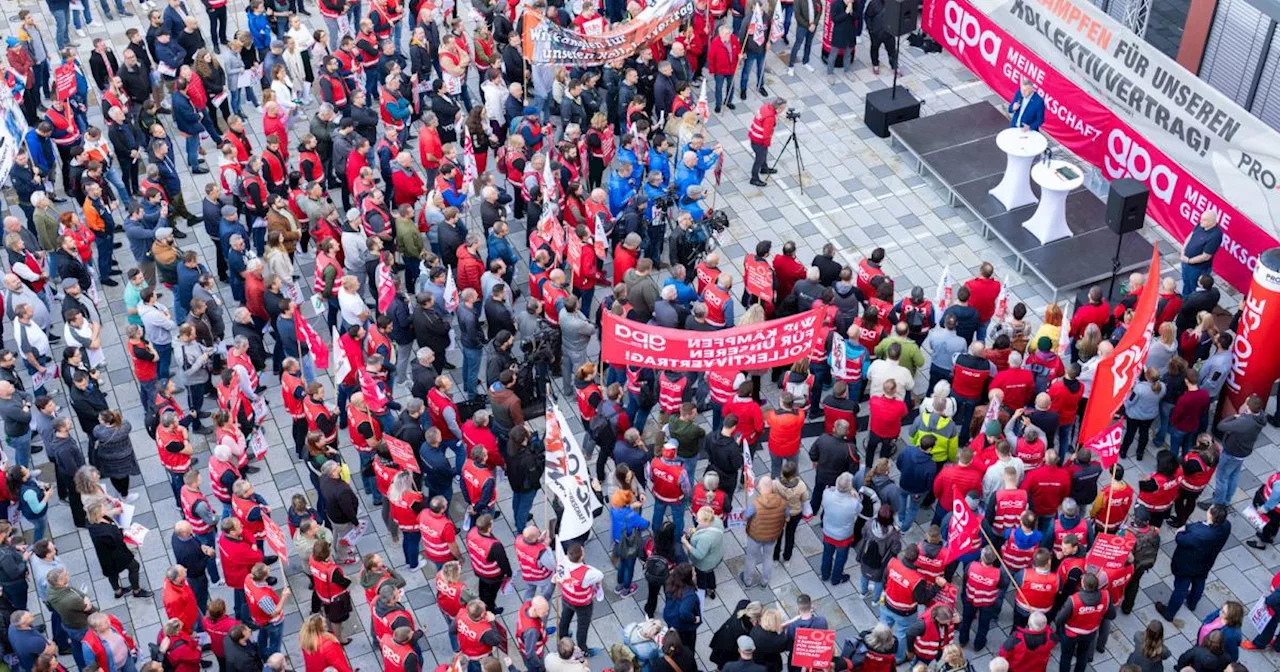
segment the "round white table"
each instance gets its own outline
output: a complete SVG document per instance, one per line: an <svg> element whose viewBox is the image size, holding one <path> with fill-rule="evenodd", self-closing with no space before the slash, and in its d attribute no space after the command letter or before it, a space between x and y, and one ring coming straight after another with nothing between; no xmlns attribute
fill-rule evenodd
<svg viewBox="0 0 1280 672"><path fill-rule="evenodd" d="M1023 227L1035 235L1042 245L1072 235L1065 218L1065 202L1068 194L1083 184L1083 172L1077 165L1058 160L1051 160L1047 164L1043 162L1035 164L1031 170L1031 177L1041 187L1041 197L1038 207L1030 219L1023 223ZM1065 176L1060 173L1064 169L1074 172L1074 177Z"/></svg>
<svg viewBox="0 0 1280 672"><path fill-rule="evenodd" d="M1039 132L1015 128L1002 130L996 137L997 146L1007 155L1006 171L1000 183L989 191L1008 211L1034 203L1038 200L1030 188L1030 174L1034 158L1044 152L1047 147L1047 138Z"/></svg>

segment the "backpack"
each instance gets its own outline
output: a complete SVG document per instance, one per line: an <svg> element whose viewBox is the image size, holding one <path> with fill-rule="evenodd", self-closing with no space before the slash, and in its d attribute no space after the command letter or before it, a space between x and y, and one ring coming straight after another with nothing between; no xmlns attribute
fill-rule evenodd
<svg viewBox="0 0 1280 672"><path fill-rule="evenodd" d="M1156 534L1135 534L1137 540L1132 552L1134 557L1134 565L1136 570L1144 570L1149 569L1154 566L1159 550L1159 536L1157 532Z"/></svg>
<svg viewBox="0 0 1280 672"><path fill-rule="evenodd" d="M646 580L650 583L664 583L669 574L671 568L671 564L667 559L655 554L651 554L645 562L644 567L644 575Z"/></svg>
<svg viewBox="0 0 1280 672"><path fill-rule="evenodd" d="M866 566L877 569L883 568L885 564L884 549L875 537L868 534L864 537L865 541L862 547L859 561Z"/></svg>
<svg viewBox="0 0 1280 672"><path fill-rule="evenodd" d="M644 545L642 537L642 530L635 528L631 528L626 530L620 539L614 546L614 556L621 560L634 559L640 557L643 551Z"/></svg>

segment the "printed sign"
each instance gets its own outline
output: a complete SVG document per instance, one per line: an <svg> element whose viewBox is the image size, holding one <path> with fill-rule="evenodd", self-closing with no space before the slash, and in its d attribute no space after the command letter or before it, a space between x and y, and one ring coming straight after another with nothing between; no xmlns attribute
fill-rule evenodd
<svg viewBox="0 0 1280 672"><path fill-rule="evenodd" d="M834 630L807 628L796 628L791 659L791 666L812 670L824 670L832 667L832 659L835 652L835 643L836 635Z"/></svg>
<svg viewBox="0 0 1280 672"><path fill-rule="evenodd" d="M286 537L284 532L280 526L272 519L268 516L263 516L264 530L264 539L266 544L277 557L284 558L288 558Z"/></svg>
<svg viewBox="0 0 1280 672"><path fill-rule="evenodd" d="M785 318L710 332L695 332L650 326L606 313L603 321L603 361L610 364L637 366L659 370L685 371L732 370L752 370L790 364L808 355L822 325L823 312L820 308Z"/></svg>
<svg viewBox="0 0 1280 672"><path fill-rule="evenodd" d="M407 443L395 437L384 434L383 440L396 464L405 470L415 473L420 473L420 469L413 448Z"/></svg>
<svg viewBox="0 0 1280 672"><path fill-rule="evenodd" d="M546 454L545 479L549 488L559 500L563 508L560 524L559 537L563 539L573 539L586 533L591 529L596 502L590 483L591 477L586 459L563 414L555 403L549 403L546 415L545 450Z"/></svg>
<svg viewBox="0 0 1280 672"><path fill-rule="evenodd" d="M1086 566L1100 568L1108 572L1119 569L1125 565L1129 554L1136 542L1136 537L1130 536L1122 537L1115 534L1098 534L1090 548L1086 560Z"/></svg>
<svg viewBox="0 0 1280 672"><path fill-rule="evenodd" d="M526 60L535 65L557 64L583 66L599 66L618 59L628 57L679 27L682 22L692 17L695 3L691 0L655 0L629 21L610 27L599 34L588 35L569 28L560 27L538 12L526 10L524 14L523 53Z"/></svg>

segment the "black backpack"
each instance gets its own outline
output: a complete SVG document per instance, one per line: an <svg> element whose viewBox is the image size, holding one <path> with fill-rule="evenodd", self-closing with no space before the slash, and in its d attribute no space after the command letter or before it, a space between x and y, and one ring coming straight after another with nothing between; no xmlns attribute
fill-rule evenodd
<svg viewBox="0 0 1280 672"><path fill-rule="evenodd" d="M670 572L671 566L668 560L656 554L651 554L645 562L644 569L644 575L646 580L650 583L655 583L660 584L664 583Z"/></svg>

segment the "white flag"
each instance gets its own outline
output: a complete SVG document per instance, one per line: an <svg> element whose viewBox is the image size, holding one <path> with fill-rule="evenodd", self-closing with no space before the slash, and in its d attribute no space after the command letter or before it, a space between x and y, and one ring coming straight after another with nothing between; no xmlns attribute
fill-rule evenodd
<svg viewBox="0 0 1280 672"><path fill-rule="evenodd" d="M939 310L945 309L950 302L952 295L952 288L953 280L948 265L944 266L940 274L938 284L935 293L935 298L934 302Z"/></svg>
<svg viewBox="0 0 1280 672"><path fill-rule="evenodd" d="M344 348L342 347L338 330L335 326L332 330L332 339L334 356L331 360L333 367L332 374L335 386L346 378L352 370L352 364L348 358Z"/></svg>
<svg viewBox="0 0 1280 672"><path fill-rule="evenodd" d="M1008 313L1008 293L1009 279L1006 275L995 303L994 318L999 321L1003 321Z"/></svg>
<svg viewBox="0 0 1280 672"><path fill-rule="evenodd" d="M446 310L451 313L456 311L459 304L459 299L457 287L454 278L452 268L447 268L447 278L444 291L444 302Z"/></svg>
<svg viewBox="0 0 1280 672"><path fill-rule="evenodd" d="M550 490L559 500L563 508L561 515L558 539L573 539L591 531L596 500L591 486L589 468L580 445L557 404L549 402L545 417L546 425L545 450L546 454L545 481Z"/></svg>

